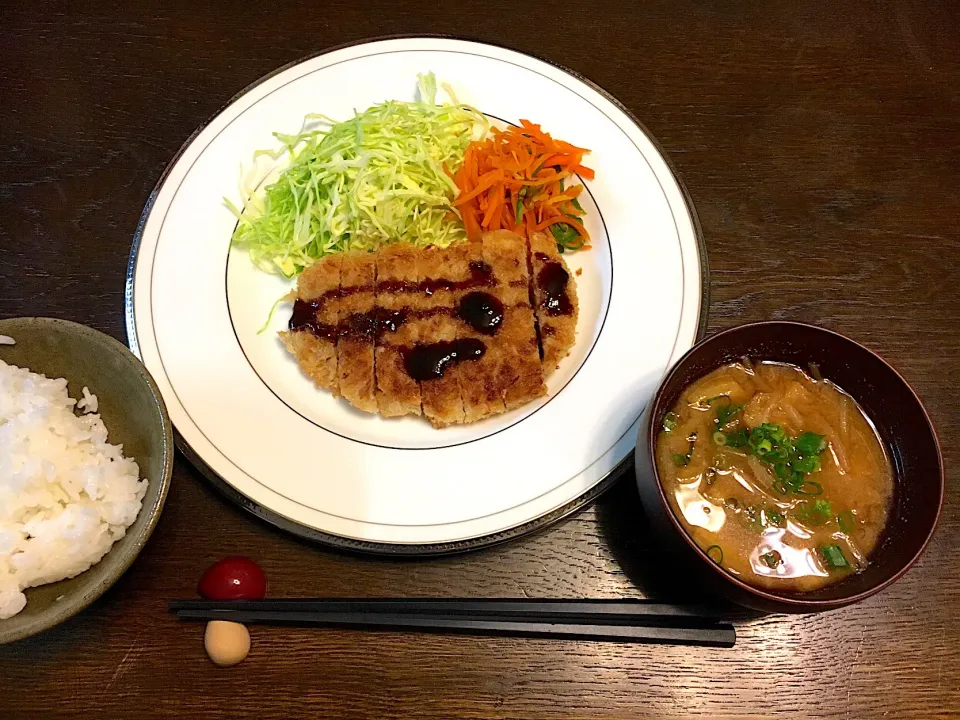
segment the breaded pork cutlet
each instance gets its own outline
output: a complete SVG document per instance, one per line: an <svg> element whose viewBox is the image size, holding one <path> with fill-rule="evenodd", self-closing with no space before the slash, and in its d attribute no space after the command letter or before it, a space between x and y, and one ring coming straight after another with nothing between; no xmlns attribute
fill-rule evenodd
<svg viewBox="0 0 960 720"><path fill-rule="evenodd" d="M374 413L379 410L375 394L374 362L376 323L371 314L375 305L376 255L368 252L354 251L343 254L340 279L339 317L337 347L337 365L340 394L353 405L363 411Z"/></svg>
<svg viewBox="0 0 960 720"><path fill-rule="evenodd" d="M389 417L422 413L435 427L474 422L515 408L546 394L545 377L568 352L576 334L577 302L575 285L551 238L536 234L530 242L510 232L489 233L478 242L462 242L447 248L416 249L404 244L388 244L375 254L352 252L332 255L315 263L301 274L289 331L280 334L305 373L319 386L341 395L357 408Z"/></svg>
<svg viewBox="0 0 960 720"><path fill-rule="evenodd" d="M296 358L302 370L317 386L331 391L335 396L339 396L339 381L337 368L336 333L327 331L331 327L336 328L338 321L338 311L336 304L327 302L326 298L339 290L342 255L332 255L312 266L300 276L293 314L290 323L290 331L281 332L280 336L286 347Z"/></svg>
<svg viewBox="0 0 960 720"><path fill-rule="evenodd" d="M483 259L491 268L496 285L490 292L495 295L504 307L503 321L498 334L501 356L499 385L503 390L503 400L507 411L547 394L540 358L535 316L530 303L530 291L525 238L508 231L498 231L485 234L482 240Z"/></svg>
<svg viewBox="0 0 960 720"><path fill-rule="evenodd" d="M409 302L408 293L397 292L402 289L416 287L419 281L418 261L420 253L409 244L393 243L380 248L377 258L377 289L376 302L380 319L389 330L377 332L375 358L377 411L385 417L395 417L409 414L421 415L421 397L419 383L406 372L401 352L402 348L415 346L419 340L418 324L405 322L404 311Z"/></svg>
<svg viewBox="0 0 960 720"><path fill-rule="evenodd" d="M574 343L579 309L575 282L553 238L544 233L532 233L529 240L531 271L531 285L541 344L544 374L548 376L556 370L560 361L567 356Z"/></svg>
<svg viewBox="0 0 960 720"><path fill-rule="evenodd" d="M420 252L419 264L424 291L417 294L411 308L422 316L420 323L421 344L453 343L462 331L459 322L446 311L455 305L457 299L456 284L461 283L469 277L468 254L465 243L445 249L429 247ZM436 427L464 423L464 405L455 368L451 367L439 377L424 379L420 381L423 414ZM448 352L456 351L452 347Z"/></svg>
<svg viewBox="0 0 960 720"><path fill-rule="evenodd" d="M483 326L484 318L473 317L473 322L481 321L480 327L474 327L468 319L479 307L481 315L502 312L499 307L485 309L490 305L494 305L496 277L483 258L482 242L463 243L466 252L471 283L456 294L453 320L459 326L458 337L470 339L483 344L485 349L482 356L474 361L457 365L454 369L459 381L464 407L464 422L471 423L505 411L503 397L505 390L502 368L504 360L500 336L502 319L491 336L489 328Z"/></svg>

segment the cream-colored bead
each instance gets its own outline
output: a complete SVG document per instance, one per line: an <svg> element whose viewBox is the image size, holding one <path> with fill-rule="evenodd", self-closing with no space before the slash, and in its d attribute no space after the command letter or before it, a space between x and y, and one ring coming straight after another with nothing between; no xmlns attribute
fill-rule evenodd
<svg viewBox="0 0 960 720"><path fill-rule="evenodd" d="M226 667L238 664L246 658L250 651L251 643L249 632L245 625L238 623L226 621L210 621L207 625L204 640L204 646L209 657L217 666Z"/></svg>

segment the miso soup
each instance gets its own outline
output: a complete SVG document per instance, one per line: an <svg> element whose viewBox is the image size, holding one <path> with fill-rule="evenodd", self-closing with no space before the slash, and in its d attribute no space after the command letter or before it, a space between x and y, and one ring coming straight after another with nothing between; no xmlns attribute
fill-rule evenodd
<svg viewBox="0 0 960 720"><path fill-rule="evenodd" d="M719 565L748 584L777 591L811 591L835 582L866 567L879 540L892 505L893 471L875 430L855 401L828 380L815 379L796 366L769 362L753 364L746 360L719 368L688 387L664 419L655 452L660 479L674 511L694 541Z"/></svg>

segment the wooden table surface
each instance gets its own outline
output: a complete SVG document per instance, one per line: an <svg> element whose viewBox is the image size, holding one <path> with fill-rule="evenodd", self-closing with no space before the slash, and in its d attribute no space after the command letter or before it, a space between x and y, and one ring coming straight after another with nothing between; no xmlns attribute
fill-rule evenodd
<svg viewBox="0 0 960 720"><path fill-rule="evenodd" d="M247 554L263 564L275 595L613 597L697 598L700 592L677 578L646 532L636 492L628 476L592 507L535 536L462 557L403 562L339 554L283 535L228 504L179 455L167 507L151 542L129 572L87 612L39 637L0 648L0 717L395 717L750 717L939 718L960 716L960 470L958 398L960 391L960 89L960 16L951 2L615 2L389 2L259 3L128 0L123 11L84 1L4 4L0 39L0 316L46 315L87 323L123 339L124 274L132 236L147 196L181 143L235 93L268 71L332 45L387 33L462 33L537 54L579 71L620 99L661 142L692 195L703 227L711 265L709 331L769 318L809 321L851 335L893 362L926 403L943 443L949 485L939 530L921 562L891 589L853 608L815 616L744 617L734 650L255 628L250 659L232 670L216 670L202 652L202 626L181 626L164 611L167 599L190 596L207 563L227 554Z"/></svg>

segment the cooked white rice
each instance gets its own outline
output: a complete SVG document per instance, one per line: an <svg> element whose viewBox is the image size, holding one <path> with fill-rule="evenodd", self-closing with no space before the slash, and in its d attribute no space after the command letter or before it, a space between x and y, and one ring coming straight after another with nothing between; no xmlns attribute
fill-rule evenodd
<svg viewBox="0 0 960 720"><path fill-rule="evenodd" d="M13 616L26 605L23 589L75 576L99 561L137 518L148 482L140 479L136 462L123 456L121 446L107 443L107 429L97 414L75 415L74 408L77 402L68 396L66 379L52 379L0 362L0 620ZM84 388L81 404L89 413L97 410L97 398Z"/></svg>

